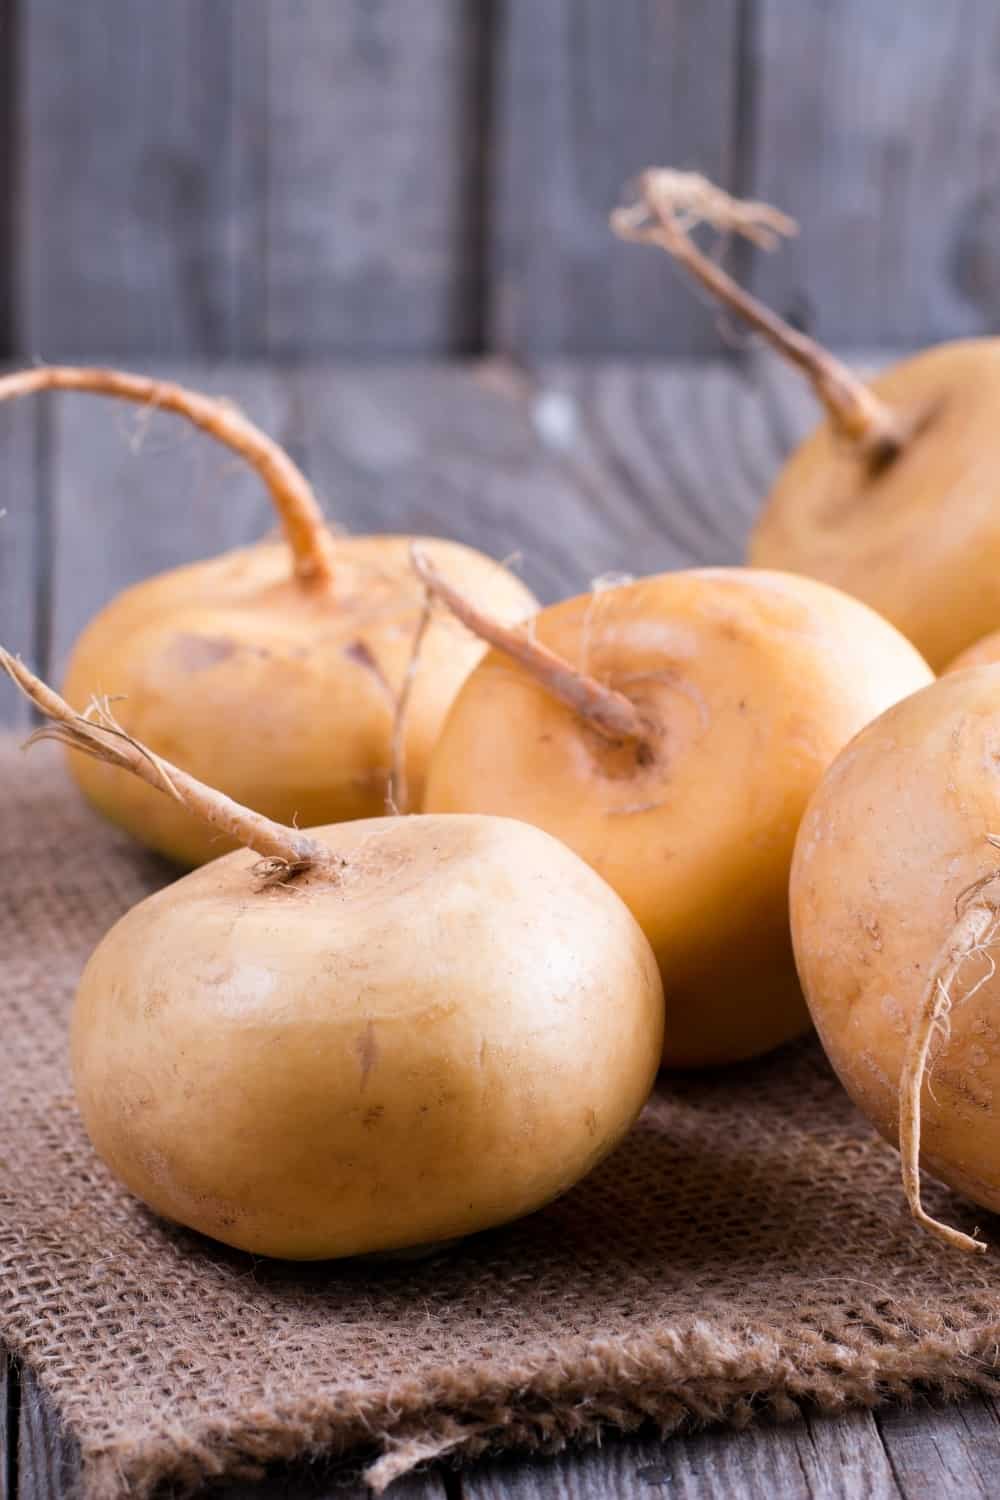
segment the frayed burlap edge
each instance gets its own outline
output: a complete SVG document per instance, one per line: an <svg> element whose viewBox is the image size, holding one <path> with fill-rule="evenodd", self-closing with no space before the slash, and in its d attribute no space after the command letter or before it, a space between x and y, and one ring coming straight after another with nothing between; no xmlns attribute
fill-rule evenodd
<svg viewBox="0 0 1000 1500"><path fill-rule="evenodd" d="M721 1345L717 1329L702 1325L628 1342L585 1341L540 1364L494 1377L487 1362L472 1362L464 1371L442 1370L435 1381L400 1382L387 1397L360 1411L329 1401L247 1410L242 1426L163 1432L146 1440L94 1447L80 1441L84 1492L90 1500L147 1500L162 1484L186 1495L214 1480L261 1478L269 1465L320 1456L338 1460L356 1451L368 1464L363 1476L376 1495L419 1465L443 1456L471 1458L502 1449L554 1453L571 1441L596 1443L609 1428L627 1432L651 1422L666 1436L680 1429L722 1423L739 1428L761 1415L789 1421L809 1408L828 1413L910 1399L921 1391L955 1399L970 1392L1000 1393L1000 1321L967 1333L912 1328L906 1342L863 1353L819 1338L811 1354L783 1349L772 1336L751 1333Z"/></svg>

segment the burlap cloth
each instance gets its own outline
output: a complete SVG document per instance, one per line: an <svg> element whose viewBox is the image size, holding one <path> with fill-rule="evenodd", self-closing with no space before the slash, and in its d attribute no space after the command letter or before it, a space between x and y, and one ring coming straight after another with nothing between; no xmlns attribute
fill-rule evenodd
<svg viewBox="0 0 1000 1500"><path fill-rule="evenodd" d="M758 1409L790 1415L804 1399L829 1410L910 1392L919 1384L950 1392L995 1383L1000 1324L997 1254L969 1261L915 1231L901 1210L896 1157L857 1116L812 1043L787 1049L762 1064L663 1085L629 1140L593 1177L543 1213L417 1264L382 1266L335 1263L304 1268L257 1261L160 1223L118 1188L92 1154L75 1113L66 1070L66 1015L84 958L118 915L166 877L165 868L104 826L79 803L51 746L21 756L0 739L0 1110L0 1334L34 1370L83 1450L85 1481L91 1496L145 1495L161 1480L191 1484L313 1451L380 1450L370 1476L379 1485L434 1453L517 1445L544 1447L652 1418L667 1431L692 1418L744 1422ZM928 1204L971 1229L974 1212L935 1187ZM1000 1246L1000 1224L986 1222L987 1235Z"/></svg>

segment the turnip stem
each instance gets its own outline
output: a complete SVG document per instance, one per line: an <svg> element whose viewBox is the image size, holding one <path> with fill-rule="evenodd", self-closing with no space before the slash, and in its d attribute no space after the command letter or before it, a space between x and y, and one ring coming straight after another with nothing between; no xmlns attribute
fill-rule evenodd
<svg viewBox="0 0 1000 1500"><path fill-rule="evenodd" d="M79 714L14 656L0 646L0 664L30 702L54 727L42 727L30 740L51 737L73 749L128 772L181 804L185 809L270 861L289 876L315 868L336 879L337 864L322 844L295 829L276 823L203 783L145 747L119 727L106 704L95 702L87 715Z"/></svg>
<svg viewBox="0 0 1000 1500"><path fill-rule="evenodd" d="M935 1030L945 1028L953 1002L952 990L962 966L971 955L982 948L998 921L998 910L979 900L965 910L950 935L944 950L932 970L908 1038L900 1082L899 1111L899 1142L904 1190L913 1218L926 1229L954 1247L970 1253L984 1253L988 1245L928 1215L922 1206L920 1182L921 1095L926 1073L929 1050Z"/></svg>
<svg viewBox="0 0 1000 1500"><path fill-rule="evenodd" d="M411 811L406 761L406 727L410 702L419 666L420 656L425 636L431 620L430 602L427 598L421 611L414 635L410 656L398 695L392 730L389 780L386 799L386 811L394 815L402 815Z"/></svg>
<svg viewBox="0 0 1000 1500"><path fill-rule="evenodd" d="M741 286L713 259L697 248L690 231L700 222L708 222L719 230L739 233L764 248L773 248L779 236L797 233L795 221L766 204L736 200L698 174L655 168L644 171L638 180L638 202L617 208L610 217L613 231L623 239L659 245L727 308L736 313L784 357L804 372L838 432L856 444L874 468L888 462L904 448L910 424L904 421L840 360L795 328Z"/></svg>
<svg viewBox="0 0 1000 1500"><path fill-rule="evenodd" d="M293 555L295 575L304 585L328 585L333 575L333 541L311 486L285 450L229 402L186 389L178 384L107 368L44 365L0 377L0 402L46 390L88 392L118 398L179 414L242 457L263 479L282 524Z"/></svg>
<svg viewBox="0 0 1000 1500"><path fill-rule="evenodd" d="M442 600L457 619L482 640L516 661L551 694L587 721L594 730L611 741L629 740L643 742L647 737L647 731L634 704L623 694L579 671L557 654L519 630L504 625L484 613L441 575L418 546L411 545L411 557L414 568L430 594Z"/></svg>

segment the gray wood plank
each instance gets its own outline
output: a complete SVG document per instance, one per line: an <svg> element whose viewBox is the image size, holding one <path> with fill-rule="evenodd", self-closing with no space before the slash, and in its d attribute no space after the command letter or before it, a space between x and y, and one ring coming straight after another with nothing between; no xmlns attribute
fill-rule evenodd
<svg viewBox="0 0 1000 1500"><path fill-rule="evenodd" d="M44 415L27 403L0 404L0 640L7 648L21 654L28 663L38 665L46 645L42 620L47 586L48 498L44 482L44 459L47 428ZM0 693L0 726L22 728L31 721L27 703L12 691Z"/></svg>
<svg viewBox="0 0 1000 1500"><path fill-rule="evenodd" d="M406 353L469 349L480 338L482 146L486 103L482 88L483 61L488 40L489 0L345 0L293 0L283 5L251 5L251 16L266 15L268 34L267 244L266 347L275 355L347 351Z"/></svg>
<svg viewBox="0 0 1000 1500"><path fill-rule="evenodd" d="M589 499L585 514L601 527L601 554L588 556L588 578L606 571L656 572L675 567L739 561L746 533L783 452L763 416L760 387L738 367L718 362L647 365L603 361L590 366L574 362L558 362L541 366L547 392L556 392L576 415L572 440L563 440L563 461Z"/></svg>
<svg viewBox="0 0 1000 1500"><path fill-rule="evenodd" d="M297 386L305 436L306 465L333 517L353 531L398 531L449 535L501 558L514 558L528 584L546 599L577 590L586 579L587 558L602 555L603 521L581 508L579 486L560 458L541 443L536 426L540 389L535 381L499 361L468 368L425 365L415 369L325 367L301 374Z"/></svg>
<svg viewBox="0 0 1000 1500"><path fill-rule="evenodd" d="M0 253L0 359L8 357L14 347L14 302L15 296L13 258L10 251L14 236L16 207L17 139L15 134L18 66L16 35L15 0L0 0Z"/></svg>
<svg viewBox="0 0 1000 1500"><path fill-rule="evenodd" d="M235 353L249 349L259 322L261 236L259 101L264 93L264 52L259 10L245 0L220 0L208 7L196 0L107 0L97 9L56 0L35 0L17 10L23 64L19 95L20 201L17 246L17 348L28 357L86 357L99 353Z"/></svg>
<svg viewBox="0 0 1000 1500"><path fill-rule="evenodd" d="M98 609L125 586L158 571L244 544L272 530L275 522L267 495L256 475L230 453L177 418L89 395L59 394L35 399L51 403L53 540L51 649L48 670L58 679L77 634ZM293 438L291 406L282 379L255 367L158 366L157 373L231 398L273 435L286 442Z"/></svg>
<svg viewBox="0 0 1000 1500"><path fill-rule="evenodd" d="M739 369L724 365L632 366L623 362L545 362L534 371L495 359L466 370L433 365L404 371L383 368L317 367L294 376L309 470L331 513L350 530L410 530L452 535L499 557L517 556L523 577L544 601L579 592L602 575L739 559L747 528L785 452L756 385Z"/></svg>
<svg viewBox="0 0 1000 1500"><path fill-rule="evenodd" d="M870 1413L854 1412L835 1418L818 1418L777 1426L764 1423L738 1432L717 1429L690 1436L676 1436L661 1442L654 1439L608 1437L601 1448L573 1449L556 1459L499 1459L471 1467L461 1475L463 1500L600 1500L612 1494L619 1500L652 1500L659 1494L674 1500L702 1500L721 1495L728 1500L859 1500L901 1500L907 1493L898 1486Z"/></svg>
<svg viewBox="0 0 1000 1500"><path fill-rule="evenodd" d="M69 1500L79 1492L80 1462L78 1445L69 1436L31 1372L22 1366L20 1373L20 1399L16 1475L16 1500Z"/></svg>
<svg viewBox="0 0 1000 1500"><path fill-rule="evenodd" d="M18 1417L19 1389L13 1361L0 1344L0 1500L15 1500L15 1458Z"/></svg>
<svg viewBox="0 0 1000 1500"><path fill-rule="evenodd" d="M723 184L733 185L740 158L738 109L741 36L739 0L546 0L505 0L496 47L490 325L492 346L509 353L585 353L622 351L670 354L702 352L720 347L714 325L656 249L623 244L611 237L607 221L626 179L646 165L669 163L700 169Z"/></svg>
<svg viewBox="0 0 1000 1500"><path fill-rule="evenodd" d="M994 170L1000 144L1000 118L995 107L1000 51L1000 9L990 0L911 0L905 5L873 4L868 0L803 5L800 0L758 0L753 43L753 169L746 187L801 219L802 236L776 255L754 258L754 287L782 311L804 313L820 336L830 341L911 345L995 329L1000 313L1000 211Z"/></svg>
<svg viewBox="0 0 1000 1500"><path fill-rule="evenodd" d="M932 1493L939 1500L994 1500L1000 1492L1000 1421L995 1407L989 1400L976 1398L957 1406L919 1401L912 1407L883 1409L874 1416L885 1451L902 1495L908 1500L923 1500Z"/></svg>

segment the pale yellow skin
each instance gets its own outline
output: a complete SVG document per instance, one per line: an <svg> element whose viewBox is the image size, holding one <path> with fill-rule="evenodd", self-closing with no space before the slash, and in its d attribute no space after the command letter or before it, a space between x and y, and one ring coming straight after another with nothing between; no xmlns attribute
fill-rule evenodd
<svg viewBox="0 0 1000 1500"><path fill-rule="evenodd" d="M275 1257L321 1258L400 1249L468 1234L527 1213L570 1188L622 1138L648 1096L659 1061L665 1018L656 960L632 916L610 889L569 850L535 828L502 819L414 817L347 823L312 833L345 860L339 885L315 874L263 891L252 874L256 856L242 850L203 867L144 901L119 921L94 952L80 983L72 1024L73 1078L86 1127L99 1154L129 1188L160 1214L243 1249Z"/></svg>
<svg viewBox="0 0 1000 1500"><path fill-rule="evenodd" d="M873 606L913 641L936 671L1000 623L1000 446L997 417L1000 406L1000 338L944 344L893 366L870 384L902 417L924 423L901 453L878 473L871 474L861 453L824 421L798 448L781 471L749 543L748 560L752 565L798 571L838 586Z"/></svg>
<svg viewBox="0 0 1000 1500"><path fill-rule="evenodd" d="M931 974L948 941L961 902L976 882L997 872L1000 854L986 839L1000 832L1000 667L983 667L947 677L888 712L864 731L837 759L811 802L800 831L791 875L791 918L799 972L820 1038L840 1078L863 1113L890 1142L898 1144L899 1084L907 1037ZM967 959L953 988L948 1040L935 1042L922 1094L921 1162L935 1176L989 1209L1000 1210L1000 975L990 976L990 959L984 955ZM985 894L997 901L1000 889L994 881Z"/></svg>
<svg viewBox="0 0 1000 1500"><path fill-rule="evenodd" d="M366 536L335 539L333 585L304 585L292 577L290 557L284 542L264 543L154 577L118 595L87 627L73 651L63 688L67 699L81 711L95 694L123 698L112 706L123 727L181 768L277 822L310 826L384 813L396 699L408 664L424 596L410 566L408 537ZM100 810L145 843L183 865L196 865L235 847L173 801L119 770L72 753L68 763L85 794ZM406 722L406 765L413 806L419 805L427 758L457 688L483 652L479 642L455 622L437 613L425 635ZM450 541L422 543L444 573L510 624L536 609L534 597L508 570L476 551Z"/></svg>
<svg viewBox="0 0 1000 1500"><path fill-rule="evenodd" d="M769 1050L809 1026L795 974L788 931L787 883L794 838L807 801L828 764L851 736L888 705L929 682L931 673L916 651L894 629L854 599L805 578L740 569L707 569L662 575L545 609L533 625L538 640L632 700L649 728L648 751L608 743L511 661L491 651L460 691L430 761L424 807L431 812L485 812L527 819L561 838L603 875L634 912L657 954L671 1006L664 1061L687 1068L739 1060Z"/></svg>

